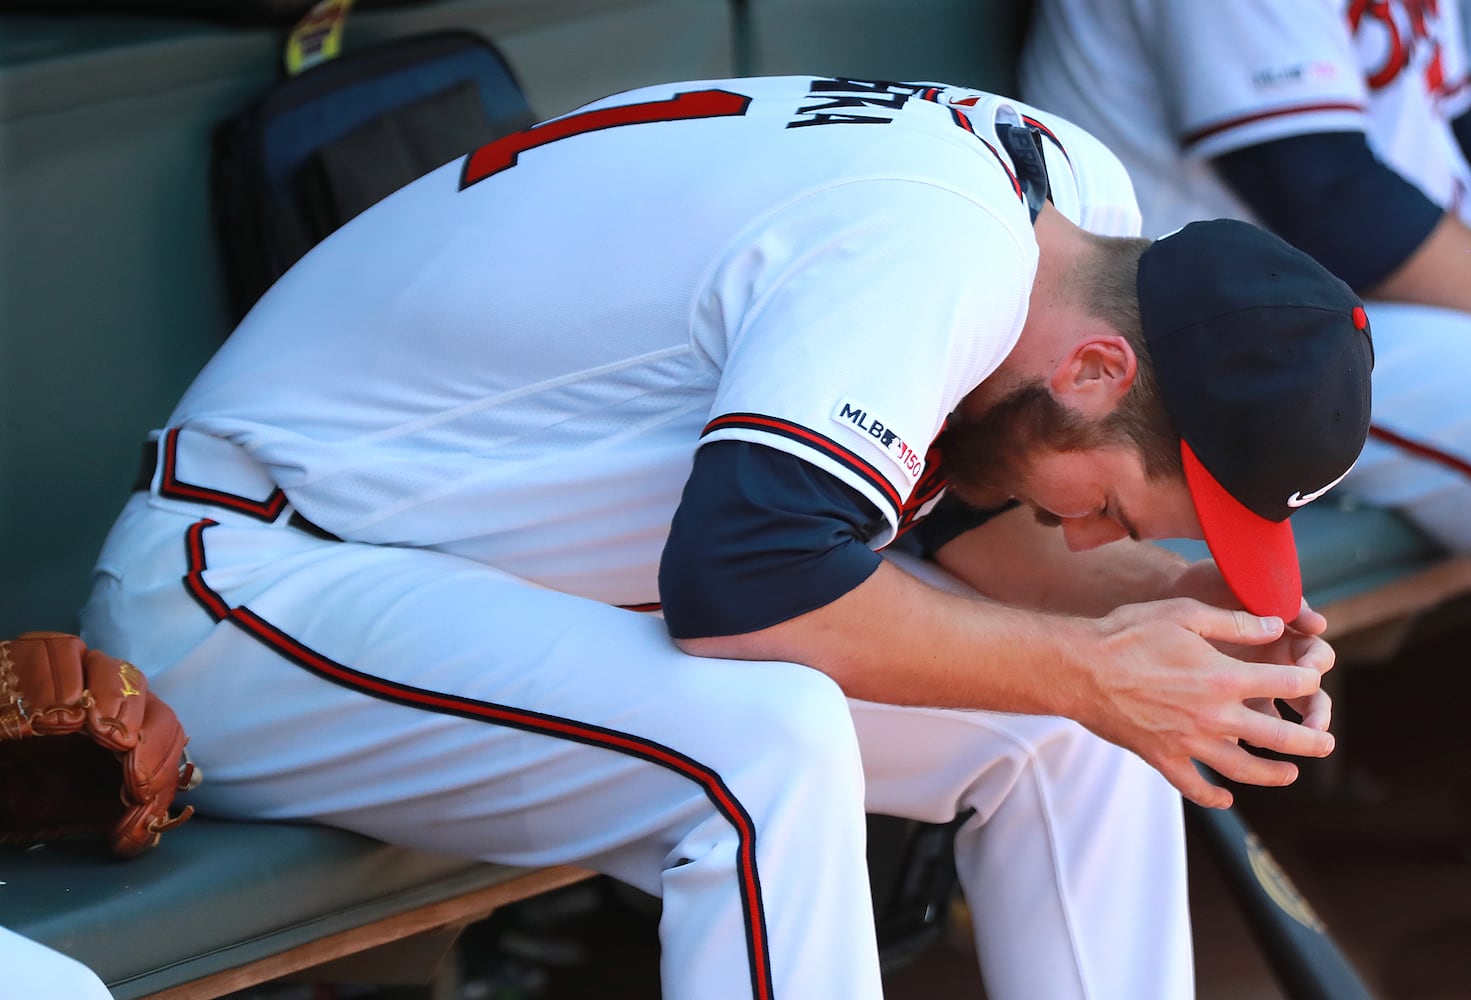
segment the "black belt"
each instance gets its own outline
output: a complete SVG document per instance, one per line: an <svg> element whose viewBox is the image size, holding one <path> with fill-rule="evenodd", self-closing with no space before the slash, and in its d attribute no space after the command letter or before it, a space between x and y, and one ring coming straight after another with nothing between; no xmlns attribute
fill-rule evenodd
<svg viewBox="0 0 1471 1000"><path fill-rule="evenodd" d="M134 492L146 492L150 490L158 461L159 443L155 440L144 441L141 461L133 487ZM287 520L289 526L326 540L341 541L340 537L313 523L294 509Z"/></svg>

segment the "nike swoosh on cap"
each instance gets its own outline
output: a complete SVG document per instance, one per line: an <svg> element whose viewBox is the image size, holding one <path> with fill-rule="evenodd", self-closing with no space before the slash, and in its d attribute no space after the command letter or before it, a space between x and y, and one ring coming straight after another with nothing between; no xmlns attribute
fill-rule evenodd
<svg viewBox="0 0 1471 1000"><path fill-rule="evenodd" d="M1296 491L1286 499L1288 507L1299 508L1321 497L1344 479L1352 469L1353 464L1343 474L1322 488L1306 495Z"/></svg>

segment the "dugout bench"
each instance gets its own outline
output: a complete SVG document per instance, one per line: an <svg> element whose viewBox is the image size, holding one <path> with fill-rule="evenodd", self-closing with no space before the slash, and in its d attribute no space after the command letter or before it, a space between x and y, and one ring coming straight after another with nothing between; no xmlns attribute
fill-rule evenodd
<svg viewBox="0 0 1471 1000"><path fill-rule="evenodd" d="M72 632L92 560L131 482L138 439L157 423L228 331L227 297L209 214L209 131L278 78L281 31L241 15L250 0L215 0L210 22L191 15L205 0L55 0L47 5L4 0L0 12L0 389L0 462L9 483L0 496L0 634L44 627ZM141 859L114 863L82 843L0 851L0 923L79 959L98 970L118 998L213 998L280 977L305 974L322 981L427 982L461 928L503 906L589 877L577 868L524 870L427 855L334 830L301 825L236 823L196 816ZM796 72L944 80L1007 91L1026 13L1025 0L917 0L901 5L870 0L428 0L398 4L360 0L345 46L446 27L467 27L492 37L511 61L538 115L554 114L606 93L659 80ZM1319 502L1295 517L1309 597L1324 612L1345 659L1387 656L1421 613L1471 589L1471 559L1449 557L1398 518L1382 511Z"/></svg>

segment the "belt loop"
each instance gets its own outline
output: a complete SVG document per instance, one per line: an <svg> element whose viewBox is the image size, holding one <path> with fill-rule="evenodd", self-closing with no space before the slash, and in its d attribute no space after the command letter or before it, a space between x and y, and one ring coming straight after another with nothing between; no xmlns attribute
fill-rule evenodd
<svg viewBox="0 0 1471 1000"><path fill-rule="evenodd" d="M267 523L278 522L283 511L291 511L284 522L291 527L325 540L341 541L340 537L316 525L293 508L279 487L272 484L272 494L264 500L234 495L209 483L168 482L160 484L159 495L169 499L183 500L234 511ZM151 492L162 449L159 439L151 438L143 443L141 460L133 486L135 492ZM217 442L212 447L222 447L216 439L208 439Z"/></svg>
<svg viewBox="0 0 1471 1000"><path fill-rule="evenodd" d="M142 452L141 459L132 488L133 492L150 492L157 467L159 452L158 439L149 439L142 444Z"/></svg>

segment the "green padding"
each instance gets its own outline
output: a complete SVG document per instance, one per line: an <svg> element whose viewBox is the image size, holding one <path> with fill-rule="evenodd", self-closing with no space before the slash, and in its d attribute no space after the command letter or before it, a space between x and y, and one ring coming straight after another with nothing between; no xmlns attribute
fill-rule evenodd
<svg viewBox="0 0 1471 1000"><path fill-rule="evenodd" d="M1425 567L1444 557L1446 552L1398 515L1381 509L1355 505L1347 501L1337 504L1321 501L1295 513L1291 520L1299 551L1305 593L1314 607L1372 589L1403 575ZM1203 542L1173 540L1162 544L1193 559L1209 555Z"/></svg>
<svg viewBox="0 0 1471 1000"><path fill-rule="evenodd" d="M179 396L230 329L225 276L211 213L209 173L212 129L258 97L281 73L281 32L224 27L182 19L0 15L0 467L26 484L0 490L0 636L31 629L77 630L76 611L87 598L92 563L131 485L141 438L164 421ZM495 40L507 55L539 116L556 114L614 91L661 80L721 78L732 73L732 9L726 0L440 0L393 8L356 10L347 25L346 50L410 33L465 27Z"/></svg>
<svg viewBox="0 0 1471 1000"><path fill-rule="evenodd" d="M1031 6L1031 0L848 0L744 0L745 46L741 54L742 75L822 74L892 80L942 82L1015 95L1016 64Z"/></svg>
<svg viewBox="0 0 1471 1000"><path fill-rule="evenodd" d="M166 835L157 849L131 861L115 861L103 855L97 843L71 842L27 850L0 849L0 924L83 961L103 978L118 1000L137 997L252 961L368 922L508 880L524 870L425 854L332 829L301 825L234 823L197 817Z"/></svg>

